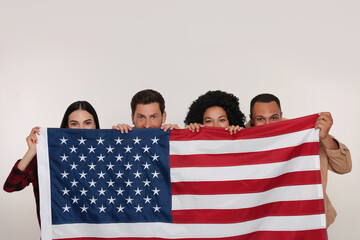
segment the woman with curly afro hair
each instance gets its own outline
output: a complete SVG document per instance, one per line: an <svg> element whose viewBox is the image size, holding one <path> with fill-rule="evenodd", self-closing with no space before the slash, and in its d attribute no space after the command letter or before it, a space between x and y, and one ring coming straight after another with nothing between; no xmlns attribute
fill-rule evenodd
<svg viewBox="0 0 360 240"><path fill-rule="evenodd" d="M239 100L235 95L218 90L216 91L209 91L201 96L193 102L189 108L189 111L185 119L186 128L194 132L195 130L198 132L202 126L220 127L224 128L232 134L239 130L243 128L246 120L246 118L239 108Z"/></svg>

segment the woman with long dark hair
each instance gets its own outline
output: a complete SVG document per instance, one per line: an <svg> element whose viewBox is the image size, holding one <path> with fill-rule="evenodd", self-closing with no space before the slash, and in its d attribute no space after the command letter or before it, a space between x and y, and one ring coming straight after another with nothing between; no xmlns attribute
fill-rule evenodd
<svg viewBox="0 0 360 240"><path fill-rule="evenodd" d="M26 139L28 145L28 149L23 158L17 161L11 171L3 187L5 191L10 192L19 191L23 189L31 183L32 183L36 203L38 220L40 225L39 193L39 190L37 168L36 147L38 140L37 135L40 135L40 127L34 127ZM98 117L94 108L86 101L78 101L71 104L67 109L63 117L60 128L89 129L100 129Z"/></svg>

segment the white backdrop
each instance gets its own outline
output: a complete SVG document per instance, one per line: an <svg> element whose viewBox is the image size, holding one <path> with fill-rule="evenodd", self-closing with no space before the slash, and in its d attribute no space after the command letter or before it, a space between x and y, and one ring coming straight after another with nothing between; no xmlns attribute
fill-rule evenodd
<svg viewBox="0 0 360 240"><path fill-rule="evenodd" d="M3 184L15 161L23 156L27 148L25 139L33 126L58 127L67 106L77 100L88 100L97 110L102 128L109 128L116 123L123 122L130 123L130 100L133 94L142 89L152 88L161 92L165 99L169 122L182 125L190 102L207 91L219 89L233 93L239 97L241 109L248 115L250 99L259 93L270 92L278 96L282 102L284 116L288 118L298 117L322 111L330 111L335 119L331 132L350 148L354 165L352 173L342 176L329 173L328 194L338 212L338 217L329 230L330 239L359 239L360 192L356 189L360 182L360 168L357 163L360 155L359 124L360 57L359 1L282 1L278 0L240 1L186 1L90 1L12 1L0 0L0 144L3 165L0 171L0 183ZM39 240L39 231L32 188L28 187L20 192L10 194L0 190L0 227L1 239L12 240L24 239Z"/></svg>

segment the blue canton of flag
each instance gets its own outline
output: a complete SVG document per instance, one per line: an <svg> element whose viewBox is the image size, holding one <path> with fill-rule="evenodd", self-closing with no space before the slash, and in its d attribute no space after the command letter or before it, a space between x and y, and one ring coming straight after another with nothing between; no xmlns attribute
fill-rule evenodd
<svg viewBox="0 0 360 240"><path fill-rule="evenodd" d="M122 134L118 131L112 130L98 130L48 129L50 167L52 219L52 224L77 223L164 222L171 222L171 196L169 154L169 132L164 133L163 130L155 129L148 130L135 129L127 134Z"/></svg>

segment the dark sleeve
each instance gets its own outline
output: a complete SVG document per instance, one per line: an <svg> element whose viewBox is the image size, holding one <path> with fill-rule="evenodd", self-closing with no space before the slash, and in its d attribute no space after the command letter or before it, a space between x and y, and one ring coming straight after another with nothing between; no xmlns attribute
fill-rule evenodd
<svg viewBox="0 0 360 240"><path fill-rule="evenodd" d="M5 182L3 187L4 191L9 192L19 191L23 189L35 180L35 176L37 173L37 161L35 156L24 171L21 171L18 167L19 160L16 162L9 175Z"/></svg>

